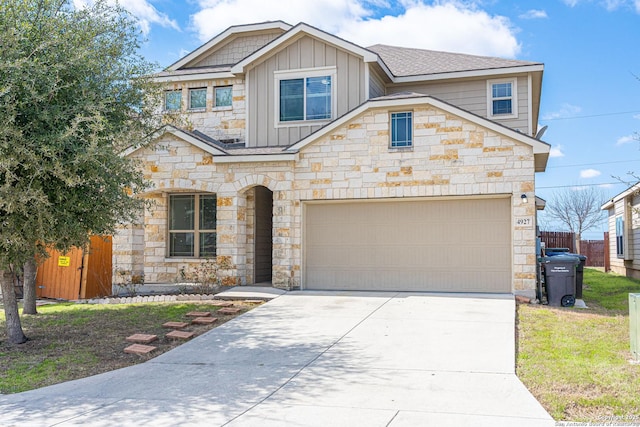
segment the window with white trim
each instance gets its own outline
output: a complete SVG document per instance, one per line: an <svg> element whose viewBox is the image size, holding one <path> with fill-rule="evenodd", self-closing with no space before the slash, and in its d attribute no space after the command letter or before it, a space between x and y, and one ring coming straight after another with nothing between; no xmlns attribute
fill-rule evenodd
<svg viewBox="0 0 640 427"><path fill-rule="evenodd" d="M487 84L487 97L488 105L487 105L489 117L502 118L513 118L517 117L517 79L510 79L508 80L490 80Z"/></svg>
<svg viewBox="0 0 640 427"><path fill-rule="evenodd" d="M227 86L225 87L216 87L214 90L214 95L215 107L219 108L220 107L232 107L232 86Z"/></svg>
<svg viewBox="0 0 640 427"><path fill-rule="evenodd" d="M215 194L175 194L169 196L169 249L168 256L173 257L216 257L216 220L217 198Z"/></svg>
<svg viewBox="0 0 640 427"><path fill-rule="evenodd" d="M625 254L624 249L624 218L621 216L616 217L616 237L615 235L616 243L616 254L618 258L624 258Z"/></svg>
<svg viewBox="0 0 640 427"><path fill-rule="evenodd" d="M391 126L390 143L391 148L406 148L412 146L412 112L395 112L390 115Z"/></svg>
<svg viewBox="0 0 640 427"><path fill-rule="evenodd" d="M276 104L277 112L276 123L281 125L293 122L308 121L324 121L333 119L335 107L335 67L312 70L298 70L294 72L276 72Z"/></svg>
<svg viewBox="0 0 640 427"><path fill-rule="evenodd" d="M206 102L207 88L197 88L195 89L189 89L189 109L193 110L196 109L206 109Z"/></svg>
<svg viewBox="0 0 640 427"><path fill-rule="evenodd" d="M172 90L170 91L165 91L165 111L177 111L181 110L182 96L182 90Z"/></svg>

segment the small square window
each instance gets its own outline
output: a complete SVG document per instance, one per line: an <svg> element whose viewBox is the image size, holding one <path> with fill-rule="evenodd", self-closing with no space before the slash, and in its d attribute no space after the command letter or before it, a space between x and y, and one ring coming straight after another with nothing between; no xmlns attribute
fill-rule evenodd
<svg viewBox="0 0 640 427"><path fill-rule="evenodd" d="M412 112L400 112L398 113L391 113L391 147L395 148L412 147Z"/></svg>
<svg viewBox="0 0 640 427"><path fill-rule="evenodd" d="M197 89L189 89L189 109L206 109L206 100L207 88L199 88Z"/></svg>
<svg viewBox="0 0 640 427"><path fill-rule="evenodd" d="M228 87L219 87L215 88L215 107L232 107L232 87L230 86Z"/></svg>
<svg viewBox="0 0 640 427"><path fill-rule="evenodd" d="M181 110L182 90L175 90L173 91L165 91L165 111L177 111Z"/></svg>

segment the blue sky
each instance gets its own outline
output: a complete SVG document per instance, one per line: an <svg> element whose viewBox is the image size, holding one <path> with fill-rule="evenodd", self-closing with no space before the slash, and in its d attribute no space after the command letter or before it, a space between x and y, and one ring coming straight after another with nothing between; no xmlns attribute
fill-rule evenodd
<svg viewBox="0 0 640 427"><path fill-rule="evenodd" d="M280 19L292 25L302 21L338 35L365 47L377 43L503 57L542 62L545 66L539 124L549 126L542 140L552 145L552 156L549 160L547 171L536 175L537 195L549 201L557 190L587 185L601 187L605 197L611 197L626 189L613 176L627 177L627 172L633 171L640 175L640 142L633 138L640 129L640 79L640 13L640 0L550 0L546 1L456 0L427 1L411 0L392 1L378 0L293 0L278 2L259 0L120 0L121 4L140 19L141 27L147 38L142 52L148 59L166 67L231 25ZM603 225L589 233L586 238L601 238L605 225L603 220Z"/></svg>

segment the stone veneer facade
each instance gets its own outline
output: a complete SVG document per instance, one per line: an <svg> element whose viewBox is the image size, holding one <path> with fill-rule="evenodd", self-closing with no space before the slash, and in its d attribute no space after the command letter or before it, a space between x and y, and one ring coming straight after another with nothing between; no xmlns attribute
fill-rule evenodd
<svg viewBox="0 0 640 427"><path fill-rule="evenodd" d="M114 268L129 274L144 275L145 283L175 283L180 269L201 261L167 257L167 195L179 192L208 192L217 194L217 254L231 260L235 267L229 274L240 284L251 284L253 280L252 225L253 191L254 186L264 186L273 192L273 287L289 289L301 286L302 244L302 204L308 200L411 198L502 195L511 198L512 214L512 290L533 297L536 280L535 227L535 203L522 204L520 195L534 192L534 157L533 148L429 105L422 104L404 108L413 111L414 142L411 150L389 149L389 110L370 108L344 125L320 137L300 150L293 161L264 161L255 162L217 163L212 155L170 134L161 137L155 146L141 149L131 155L142 161L145 174L156 186L147 196L155 202L155 208L144 212L143 225L130 225L114 238Z"/></svg>
<svg viewBox="0 0 640 427"><path fill-rule="evenodd" d="M243 78L219 79L201 81L192 81L176 83L167 86L166 90L182 90L182 112L189 112L183 117L185 122L179 126L189 130L196 129L213 138L219 140L235 139L243 143L245 139L246 119L245 84ZM206 108L200 109L188 109L189 95L189 89L197 89L206 87L207 93ZM232 106L226 107L215 107L215 88L232 86Z"/></svg>

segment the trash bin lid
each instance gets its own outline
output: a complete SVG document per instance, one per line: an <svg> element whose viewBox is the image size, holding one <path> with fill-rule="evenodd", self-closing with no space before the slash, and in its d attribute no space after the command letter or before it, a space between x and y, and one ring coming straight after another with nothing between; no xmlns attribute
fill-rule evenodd
<svg viewBox="0 0 640 427"><path fill-rule="evenodd" d="M576 265L580 264L580 259L574 255L563 254L559 255L547 256L542 258L544 263L554 264L563 263L567 263Z"/></svg>

